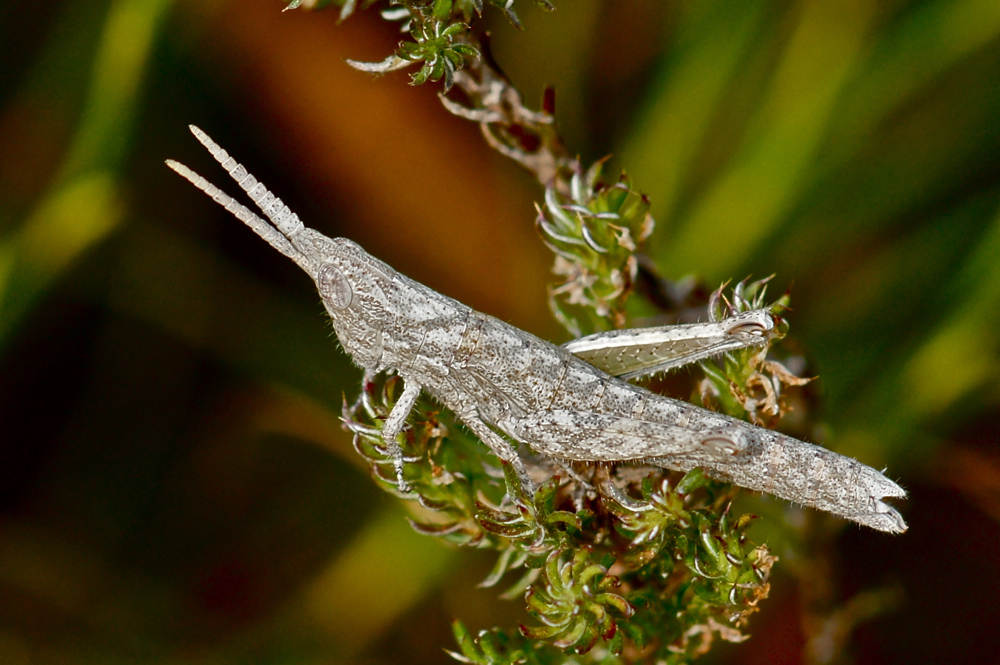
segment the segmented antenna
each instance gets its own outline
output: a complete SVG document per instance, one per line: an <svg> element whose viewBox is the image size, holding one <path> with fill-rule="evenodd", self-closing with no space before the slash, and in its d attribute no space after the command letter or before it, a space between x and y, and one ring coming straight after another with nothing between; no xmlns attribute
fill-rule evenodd
<svg viewBox="0 0 1000 665"><path fill-rule="evenodd" d="M193 134L249 196L259 208L286 237L291 238L303 228L303 224L293 212L262 183L257 180L243 165L239 163L217 144L203 131L195 125L188 125Z"/></svg>
<svg viewBox="0 0 1000 665"><path fill-rule="evenodd" d="M207 194L249 227L270 245L297 263L301 264L303 257L302 253L294 247L288 238L245 206L234 199L203 177L181 163L168 159L165 164Z"/></svg>

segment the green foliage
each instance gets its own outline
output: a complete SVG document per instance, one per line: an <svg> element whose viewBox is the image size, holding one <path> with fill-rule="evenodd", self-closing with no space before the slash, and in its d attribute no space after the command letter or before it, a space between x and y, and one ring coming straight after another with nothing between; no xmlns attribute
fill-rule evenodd
<svg viewBox="0 0 1000 665"><path fill-rule="evenodd" d="M483 0L390 0L389 5L396 8L388 11L388 18L397 19L405 14L414 17L419 14L445 20L455 19L467 22L472 19L473 15L481 16L484 6ZM489 5L500 10L513 25L521 27L520 22L514 10L515 0L487 0ZM357 0L333 0L333 4L341 6L341 18L347 18L356 10ZM536 5L551 12L555 7L547 0L534 0ZM288 6L289 10L303 5L302 0L294 0ZM320 8L331 3L331 0L313 3L312 8ZM375 0L367 0L363 6L373 5Z"/></svg>
<svg viewBox="0 0 1000 665"><path fill-rule="evenodd" d="M519 28L521 27L520 21L512 8L514 4L513 0L488 0L489 4L501 10L511 24ZM551 11L555 9L554 5L548 0L534 0L536 5L547 11ZM477 5L481 11L481 2L478 0L471 0L471 2ZM462 4L469 4L468 1Z"/></svg>
<svg viewBox="0 0 1000 665"><path fill-rule="evenodd" d="M416 85L443 79L445 92L453 86L455 73L463 68L466 62L480 57L480 50L470 43L468 22L474 14L481 15L483 8L483 0L392 0L391 8L382 12L384 19L402 22L401 30L409 35L410 41L400 42L396 52L380 63L364 63L349 61L355 67L364 71L383 72L401 69L415 63L422 63L419 71L411 76L411 84ZM521 23L513 9L513 1L489 0L490 4L501 9L509 21L519 28ZM355 0L348 0L342 4L341 19L345 18L354 12ZM554 7L546 0L536 0L536 4L551 11ZM289 8L300 6L294 3Z"/></svg>
<svg viewBox="0 0 1000 665"><path fill-rule="evenodd" d="M598 161L583 173L578 170L572 175L566 194L560 193L555 185L546 188L544 208L539 207L536 224L543 239L556 256L553 272L564 280L550 289L550 306L557 319L576 337L625 325L625 304L637 274L637 260L635 254L652 232L654 223L649 211L649 202L643 195L631 189L624 172L617 183L607 186L600 179L603 162Z"/></svg>
<svg viewBox="0 0 1000 665"><path fill-rule="evenodd" d="M536 650L525 650L526 641L519 634L509 635L501 631L481 631L475 638L460 621L456 620L452 623L453 633L462 653L447 651L458 662L480 665L496 665L512 663L530 663L539 665L552 662L550 658L545 658Z"/></svg>
<svg viewBox="0 0 1000 665"><path fill-rule="evenodd" d="M566 650L588 655L586 662L629 662L638 651L676 664L707 651L715 639L742 641L742 628L768 592L768 575L775 559L764 546L754 546L745 538L752 516L730 517L729 510L736 489L708 480L698 468L684 476L626 467L624 479L607 468L561 468L549 460L535 459L533 469L548 476L532 498L524 494L511 467L498 461L483 445L461 433L450 415L425 407L399 439L407 462L403 472L409 491L400 493L389 456L381 443L379 430L390 412L400 384L396 377L367 379L360 399L344 408L344 421L355 437L355 448L367 461L377 484L411 503L411 523L417 531L459 545L497 550L497 564L481 585L492 588L512 573L517 578L502 595L508 599L523 595L528 612L538 623L520 628L520 636L497 629L472 638L459 623L455 629L465 662L559 662L553 654Z"/></svg>
<svg viewBox="0 0 1000 665"><path fill-rule="evenodd" d="M623 645L614 616L629 619L636 610L621 596L614 592L620 585L620 580L609 573L604 566L593 562L591 547L581 546L569 552L568 560L565 551L553 550L547 558L538 584L529 588L525 595L529 614L542 622L541 626L521 627L521 634L533 640L551 640L552 645L561 649L571 649L578 653L587 653L602 639L608 642L608 650L618 656L622 651Z"/></svg>
<svg viewBox="0 0 1000 665"><path fill-rule="evenodd" d="M419 532L444 538L448 542L462 545L479 546L492 537L476 519L480 492L485 492L497 502L502 495L502 485L494 480L502 475L497 461L482 452L482 445L467 436L449 420L451 414L441 414L430 408L420 408L421 418L412 424L400 437L400 444L407 463L404 468L404 477L410 488L405 494L399 490L391 459L381 442L379 431L396 399L399 382L397 376L385 379L364 381L361 394L354 404L344 404L343 416L345 424L354 434L354 447L369 463L373 477L382 488L408 500L416 500L423 510L411 519L411 524Z"/></svg>
<svg viewBox="0 0 1000 665"><path fill-rule="evenodd" d="M396 56L411 62L423 62L421 69L412 76L412 85L419 85L428 80L437 81L444 77L444 88L449 90L453 83L455 71L462 68L465 58L474 58L479 56L479 51L470 45L456 42L456 37L460 35L468 28L462 23L449 23L433 14L430 18L419 16L414 18L411 31L414 41L401 44Z"/></svg>
<svg viewBox="0 0 1000 665"><path fill-rule="evenodd" d="M775 320L775 329L770 333L769 346L739 350L699 364L706 377L700 382L700 400L702 405L741 418L746 418L758 425L773 427L788 410L786 402L787 388L805 385L813 379L799 377L784 364L773 357L774 345L786 336L789 324L779 315L788 308L791 294L787 293L767 307ZM742 312L764 308L767 283L771 277L749 283L742 281L734 287L731 298L725 298L722 286L712 294L708 307L710 320L717 321ZM799 365L805 362L798 355L794 359Z"/></svg>

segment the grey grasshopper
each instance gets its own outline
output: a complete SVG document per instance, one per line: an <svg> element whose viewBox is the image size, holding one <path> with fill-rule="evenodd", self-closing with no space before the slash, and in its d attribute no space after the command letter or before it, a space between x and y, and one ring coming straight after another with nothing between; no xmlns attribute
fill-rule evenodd
<svg viewBox="0 0 1000 665"><path fill-rule="evenodd" d="M192 125L192 132L270 220L270 224L184 165L168 160L167 164L217 201L277 250L291 259L314 280L342 346L367 374L393 370L403 380L404 388L381 432L402 489L404 460L396 439L422 390L447 407L501 459L511 464L529 492L532 482L510 440L525 444L535 452L559 460L594 462L638 461L684 472L700 466L712 477L832 513L882 531L900 533L907 529L901 515L883 499L906 497L905 490L877 470L829 450L724 415L654 393L623 380L699 360L725 351L764 344L775 322L766 310L753 310L718 322L602 333L557 346L445 296L402 275L348 239L328 237L303 225L296 215L203 132ZM670 353L657 353L657 348L674 348Z"/></svg>

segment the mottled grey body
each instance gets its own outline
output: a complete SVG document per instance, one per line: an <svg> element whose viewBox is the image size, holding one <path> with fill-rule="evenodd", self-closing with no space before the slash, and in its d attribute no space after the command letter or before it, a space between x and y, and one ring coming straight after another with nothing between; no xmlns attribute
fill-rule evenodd
<svg viewBox="0 0 1000 665"><path fill-rule="evenodd" d="M614 377L562 348L464 305L402 275L345 238L332 239L306 227L287 208L196 127L191 129L272 221L274 227L179 163L167 163L210 195L313 277L343 347L367 373L395 370L406 386L382 429L385 442L394 455L401 484L403 461L395 439L421 390L426 390L452 411L500 457L515 466L524 484L531 484L512 445L499 432L557 459L602 462L635 460L684 471L701 466L711 476L835 514L886 532L903 532L906 522L883 498L906 496L899 486L871 467L823 448L655 393ZM734 348L762 343L763 314L758 311L735 317L719 345ZM607 336L607 346L627 350L630 342L618 334ZM602 339L599 335L576 347L600 354Z"/></svg>

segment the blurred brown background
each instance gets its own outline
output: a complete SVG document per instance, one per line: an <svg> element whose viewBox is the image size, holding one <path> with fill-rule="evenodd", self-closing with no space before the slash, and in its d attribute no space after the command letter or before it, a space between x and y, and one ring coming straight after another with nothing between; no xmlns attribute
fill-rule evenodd
<svg viewBox="0 0 1000 665"><path fill-rule="evenodd" d="M528 176L486 147L475 127L444 112L432 84L412 89L404 73L377 78L351 70L342 59L382 60L400 37L371 10L338 25L336 11L281 13L282 3L268 0L40 0L0 5L0 663L445 663L453 616L475 629L524 621L519 605L474 588L493 563L489 553L453 550L411 531L401 508L372 486L337 419L343 394L353 396L360 376L337 346L311 283L298 269L162 165L170 156L224 185L223 174L186 130L199 124L321 232L352 238L408 276L544 337L564 341L544 302L550 257L533 231L533 202L542 196ZM752 641L718 648L704 662L995 662L1000 644L1000 423L1000 4L991 1L815 0L704 2L562 0L553 14L518 6L527 30L519 33L488 11L496 58L530 102L554 83L559 123L570 147L589 161L611 153L652 200L659 227L649 253L671 279L696 271L711 283L775 273L775 295L794 281L791 326L821 375L827 445L881 467L913 491L902 507L912 528L895 538L849 526L806 546L781 521L802 521L799 510L762 500L754 508L774 518L751 533L778 553L773 595L751 625ZM810 624L808 583L822 588L830 621Z"/></svg>

